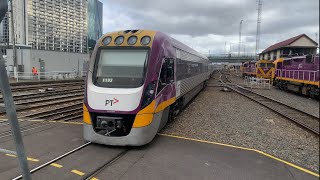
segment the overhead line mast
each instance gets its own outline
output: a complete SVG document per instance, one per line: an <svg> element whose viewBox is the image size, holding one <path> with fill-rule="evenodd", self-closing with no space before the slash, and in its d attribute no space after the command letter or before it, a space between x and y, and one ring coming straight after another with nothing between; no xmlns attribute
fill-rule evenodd
<svg viewBox="0 0 320 180"><path fill-rule="evenodd" d="M259 52L260 36L261 21L262 7L262 0L257 0L257 8L258 12L257 19L257 24L256 39L256 44L255 55L257 56Z"/></svg>

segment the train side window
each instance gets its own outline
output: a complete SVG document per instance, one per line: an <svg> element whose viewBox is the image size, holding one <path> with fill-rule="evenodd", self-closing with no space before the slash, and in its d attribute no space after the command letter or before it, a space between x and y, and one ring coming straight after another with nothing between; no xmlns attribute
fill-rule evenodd
<svg viewBox="0 0 320 180"><path fill-rule="evenodd" d="M174 59L172 58L167 59L165 60L167 68L167 77L166 82L169 83L173 82L174 80Z"/></svg>
<svg viewBox="0 0 320 180"><path fill-rule="evenodd" d="M312 63L312 55L307 55L306 58L306 63Z"/></svg>
<svg viewBox="0 0 320 180"><path fill-rule="evenodd" d="M167 59L166 58L162 66L159 79L158 87L157 92L159 92L168 84L172 83L174 80L174 59L170 58Z"/></svg>

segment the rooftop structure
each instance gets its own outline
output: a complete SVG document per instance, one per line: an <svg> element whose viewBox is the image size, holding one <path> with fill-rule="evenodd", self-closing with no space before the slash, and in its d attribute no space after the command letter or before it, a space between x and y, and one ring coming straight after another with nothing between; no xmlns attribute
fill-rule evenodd
<svg viewBox="0 0 320 180"><path fill-rule="evenodd" d="M277 58L289 56L302 55L311 54L315 54L317 49L318 44L313 40L305 34L301 34L301 35L296 36L283 41L277 43L270 46L259 54L259 58L261 59L270 60L276 60Z"/></svg>

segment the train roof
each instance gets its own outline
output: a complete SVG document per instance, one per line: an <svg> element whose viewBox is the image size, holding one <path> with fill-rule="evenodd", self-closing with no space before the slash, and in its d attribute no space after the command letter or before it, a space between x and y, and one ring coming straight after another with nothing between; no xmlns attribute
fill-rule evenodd
<svg viewBox="0 0 320 180"><path fill-rule="evenodd" d="M102 42L105 37L110 36L114 39L118 36L123 36L127 38L130 36L134 35L138 37L138 39L143 37L143 36L147 35L151 37L151 43L148 45L150 48L153 42L154 38L156 38L157 34L159 34L161 39L163 37L169 39L170 43L176 48L182 50L199 57L204 59L208 60L208 57L207 57L193 49L185 44L184 44L170 36L164 33L159 31L142 29L137 29L139 30L125 30L110 32L103 35L100 39L100 45L104 45L103 44ZM126 46L128 45L127 42L125 42L118 46ZM110 45L114 45L114 44L113 40L110 44ZM138 42L136 45L132 45L134 46L138 46Z"/></svg>
<svg viewBox="0 0 320 180"><path fill-rule="evenodd" d="M208 57L198 52L190 47L175 39L171 37L169 38L171 38L171 42L173 46L177 48L185 51L197 56L202 58L208 60Z"/></svg>

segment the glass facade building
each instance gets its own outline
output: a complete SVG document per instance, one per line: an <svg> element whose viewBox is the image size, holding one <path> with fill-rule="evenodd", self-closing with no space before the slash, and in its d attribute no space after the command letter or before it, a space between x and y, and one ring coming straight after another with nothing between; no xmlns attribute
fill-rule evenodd
<svg viewBox="0 0 320 180"><path fill-rule="evenodd" d="M102 20L103 6L101 2L97 0L88 0L88 11L87 13L88 17L87 21L88 19L88 43L89 51L93 49L95 45L97 40L102 36L102 28L103 22Z"/></svg>

